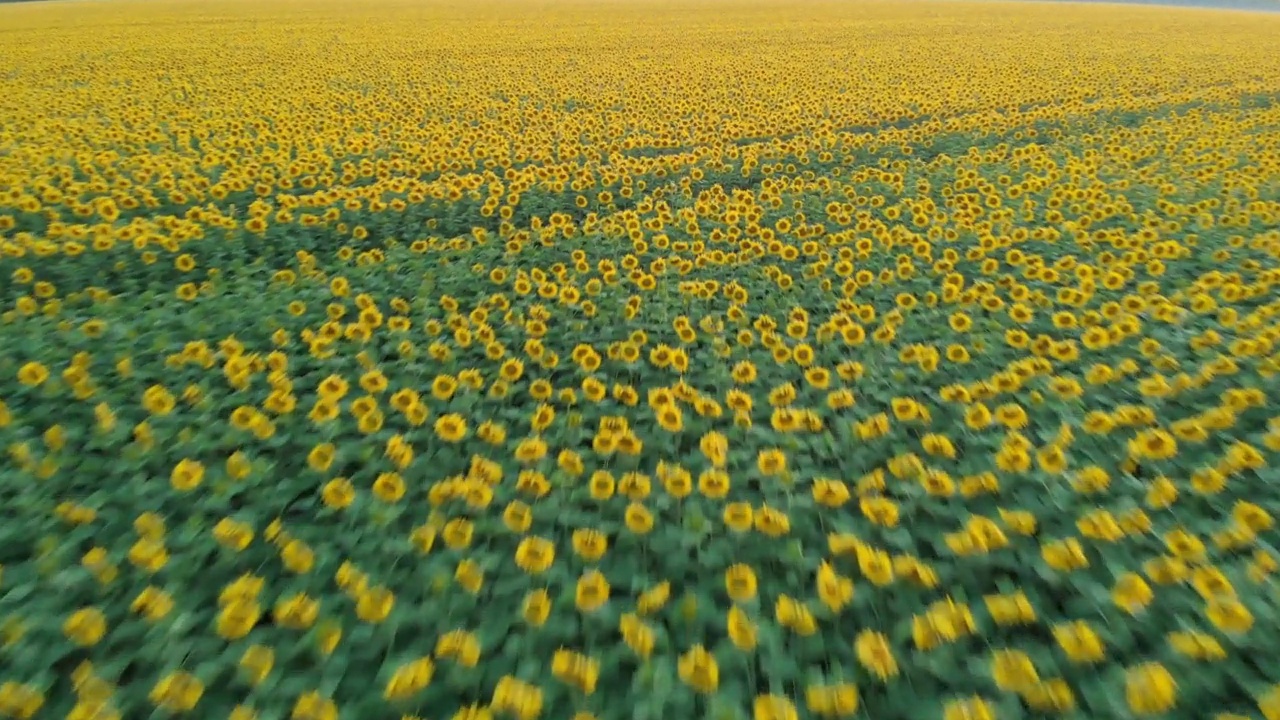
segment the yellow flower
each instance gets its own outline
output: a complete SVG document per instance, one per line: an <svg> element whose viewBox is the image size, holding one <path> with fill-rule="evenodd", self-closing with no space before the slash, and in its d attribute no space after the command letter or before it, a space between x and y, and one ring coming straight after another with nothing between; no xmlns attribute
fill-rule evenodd
<svg viewBox="0 0 1280 720"><path fill-rule="evenodd" d="M6 681L0 685L0 714L18 720L29 720L34 717L44 705L45 701L43 694L33 686L10 681Z"/></svg>
<svg viewBox="0 0 1280 720"><path fill-rule="evenodd" d="M718 688L719 680L719 668L715 657L701 645L694 645L678 659L678 675L682 682L698 692L706 694L712 693Z"/></svg>
<svg viewBox="0 0 1280 720"><path fill-rule="evenodd" d="M1236 633L1247 632L1253 625L1254 620L1252 614L1244 604L1234 597L1213 597L1207 602L1205 613L1214 626L1225 632Z"/></svg>
<svg viewBox="0 0 1280 720"><path fill-rule="evenodd" d="M688 471L682 468L676 467L664 473L660 473L663 484L668 494L677 499L682 499L688 496L692 492L693 486L692 476Z"/></svg>
<svg viewBox="0 0 1280 720"><path fill-rule="evenodd" d="M450 720L493 720L493 715L492 710L488 707L477 704L472 704L462 708L453 715Z"/></svg>
<svg viewBox="0 0 1280 720"><path fill-rule="evenodd" d="M143 406L151 415L162 416L170 414L176 406L176 399L163 385L151 385L143 394Z"/></svg>
<svg viewBox="0 0 1280 720"><path fill-rule="evenodd" d="M753 702L753 720L797 720L799 714L790 699L783 696L777 695L758 695Z"/></svg>
<svg viewBox="0 0 1280 720"><path fill-rule="evenodd" d="M889 528L896 527L899 521L899 506L890 499L878 496L862 497L859 503L859 508L863 515L874 524Z"/></svg>
<svg viewBox="0 0 1280 720"><path fill-rule="evenodd" d="M644 534L649 532L653 528L654 520L652 515L645 506L637 502L632 502L627 507L624 514L624 522L628 530L636 534Z"/></svg>
<svg viewBox="0 0 1280 720"><path fill-rule="evenodd" d="M1280 685L1273 685L1257 698L1257 702L1259 709L1262 713L1265 720L1276 720L1280 719Z"/></svg>
<svg viewBox="0 0 1280 720"><path fill-rule="evenodd" d="M602 607L608 601L610 593L610 586L604 575L597 571L589 571L581 576L577 582L575 594L575 605L581 612L592 612Z"/></svg>
<svg viewBox="0 0 1280 720"><path fill-rule="evenodd" d="M29 387L36 387L42 384L48 379L50 374L48 370L45 366L38 362L33 361L25 364L20 368L17 374L17 378L20 383Z"/></svg>
<svg viewBox="0 0 1280 720"><path fill-rule="evenodd" d="M252 472L252 463L247 455L242 452L238 451L229 456L225 464L227 474L232 480L239 481L245 479Z"/></svg>
<svg viewBox="0 0 1280 720"><path fill-rule="evenodd" d="M1152 715L1166 712L1176 706L1177 684L1168 670L1158 663L1147 663L1129 669L1126 674L1125 692L1127 704L1132 712L1139 715Z"/></svg>
<svg viewBox="0 0 1280 720"><path fill-rule="evenodd" d="M63 625L63 632L66 637L77 645L84 647L96 645L105 635L107 628L105 616L100 610L91 607L77 610L68 617Z"/></svg>
<svg viewBox="0 0 1280 720"><path fill-rule="evenodd" d="M760 472L767 476L774 476L782 474L787 469L787 459L785 455L781 450L775 449L759 451L757 459L757 466Z"/></svg>
<svg viewBox="0 0 1280 720"><path fill-rule="evenodd" d="M1195 535L1181 528L1177 528L1164 536L1164 541L1167 548L1175 557L1185 560L1197 560L1203 557L1205 553L1205 546L1202 540Z"/></svg>
<svg viewBox="0 0 1280 720"><path fill-rule="evenodd" d="M656 633L635 614L625 613L620 617L619 630L622 635L624 643L641 658L647 658L651 655L656 639Z"/></svg>
<svg viewBox="0 0 1280 720"><path fill-rule="evenodd" d="M484 572L480 565L474 560L468 558L461 561L455 570L455 579L463 589L472 594L478 593L483 586L484 578Z"/></svg>
<svg viewBox="0 0 1280 720"><path fill-rule="evenodd" d="M183 492L192 491L202 483L204 475L204 467L200 462L188 459L183 459L172 469L170 481L173 487L177 490Z"/></svg>
<svg viewBox="0 0 1280 720"><path fill-rule="evenodd" d="M460 414L450 413L441 416L436 420L434 428L437 437L446 442L456 443L464 439L467 433L467 422Z"/></svg>
<svg viewBox="0 0 1280 720"><path fill-rule="evenodd" d="M821 602L832 611L838 611L852 600L854 592L853 581L836 573L833 566L824 561L818 569L816 579L817 592Z"/></svg>
<svg viewBox="0 0 1280 720"><path fill-rule="evenodd" d="M780 594L775 604L775 619L781 625L802 636L809 636L815 633L817 628L816 619L807 605L785 594Z"/></svg>
<svg viewBox="0 0 1280 720"><path fill-rule="evenodd" d="M552 660L551 667L553 676L565 683L573 686L584 694L589 695L594 693L600 670L599 661L583 654L563 649L555 651Z"/></svg>
<svg viewBox="0 0 1280 720"><path fill-rule="evenodd" d="M141 591L131 605L131 610L143 615L149 620L159 620L167 616L174 606L174 601L168 593L159 588L152 586L148 586Z"/></svg>
<svg viewBox="0 0 1280 720"><path fill-rule="evenodd" d="M523 616L528 624L538 627L544 623L550 614L551 606L550 595L544 590L536 590L527 595L523 604Z"/></svg>
<svg viewBox="0 0 1280 720"><path fill-rule="evenodd" d="M1038 682L1022 690L1021 694L1025 702L1032 708L1041 712L1062 713L1068 712L1076 707L1074 693L1066 681L1060 678L1055 678L1045 681Z"/></svg>
<svg viewBox="0 0 1280 720"><path fill-rule="evenodd" d="M755 573L750 566L743 564L736 564L726 570L724 578L727 593L734 602L743 602L753 599L756 595L757 581Z"/></svg>
<svg viewBox="0 0 1280 720"><path fill-rule="evenodd" d="M435 378L431 384L432 395L438 400L444 401L449 399L454 395L458 388L458 383L456 379L448 375L440 375Z"/></svg>
<svg viewBox="0 0 1280 720"><path fill-rule="evenodd" d="M529 464L541 459L547 454L547 446L544 440L538 437L530 437L523 440L518 444L514 454L516 459L522 463Z"/></svg>
<svg viewBox="0 0 1280 720"><path fill-rule="evenodd" d="M1205 633L1190 631L1176 631L1169 633L1168 638L1171 646L1179 653L1198 660L1219 660L1226 658L1226 651L1214 637Z"/></svg>
<svg viewBox="0 0 1280 720"><path fill-rule="evenodd" d="M509 676L505 676L497 682L490 705L493 709L511 713L520 720L533 720L541 714L543 701L542 690L538 687ZM465 709L454 716L455 720L490 720L491 716L488 709Z"/></svg>
<svg viewBox="0 0 1280 720"><path fill-rule="evenodd" d="M728 440L723 434L713 431L703 435L699 442L699 448L708 461L716 468L723 468L727 461L728 447Z"/></svg>
<svg viewBox="0 0 1280 720"><path fill-rule="evenodd" d="M1074 538L1069 538L1064 540L1055 541L1042 545L1042 556L1046 564L1052 569L1065 572L1088 567L1089 561L1080 542Z"/></svg>
<svg viewBox="0 0 1280 720"><path fill-rule="evenodd" d="M315 691L309 691L297 698L290 714L290 720L337 720L339 715L338 708L335 702Z"/></svg>
<svg viewBox="0 0 1280 720"><path fill-rule="evenodd" d="M857 711L860 699L857 687L850 683L842 683L834 685L811 685L805 690L806 705L811 712L821 717L846 717L854 715Z"/></svg>
<svg viewBox="0 0 1280 720"><path fill-rule="evenodd" d="M991 424L993 420L992 414L987 406L981 403L976 403L968 407L965 413L965 423L968 428L972 430L979 430L984 428Z"/></svg>
<svg viewBox="0 0 1280 720"><path fill-rule="evenodd" d="M1032 686L1039 681L1039 676L1029 656L1022 651L1008 650L1001 650L993 653L991 664L991 673L996 686L1003 690L1015 692L1020 692Z"/></svg>
<svg viewBox="0 0 1280 720"><path fill-rule="evenodd" d="M214 527L213 534L218 543L227 548L238 552L244 550L252 542L254 535L252 527L245 523L239 522L229 518L223 518Z"/></svg>
<svg viewBox="0 0 1280 720"><path fill-rule="evenodd" d="M1196 591L1206 600L1222 597L1234 597L1236 593L1226 575L1216 568L1200 566L1192 572L1192 584Z"/></svg>
<svg viewBox="0 0 1280 720"><path fill-rule="evenodd" d="M1112 592L1113 602L1120 608L1130 614L1135 614L1142 610L1152 601L1154 594L1142 577L1136 573L1128 572L1121 575L1117 580Z"/></svg>
<svg viewBox="0 0 1280 720"><path fill-rule="evenodd" d="M1153 582L1163 585L1172 585L1184 581L1190 574L1187 564L1179 558L1160 556L1143 562L1143 571Z"/></svg>
<svg viewBox="0 0 1280 720"><path fill-rule="evenodd" d="M1166 431L1157 429L1141 431L1130 441L1128 446L1130 454L1135 457L1151 460L1164 460L1174 457L1178 450L1176 441L1172 435Z"/></svg>
<svg viewBox="0 0 1280 720"><path fill-rule="evenodd" d="M524 503L519 501L513 501L505 507L503 514L504 525L512 532L519 533L525 532L532 525L532 509ZM456 549L470 545L472 535L471 522L461 518L456 518L445 525L445 541L452 548ZM451 532L451 526L457 529Z"/></svg>
<svg viewBox="0 0 1280 720"><path fill-rule="evenodd" d="M436 644L435 653L438 658L445 659L451 659L465 667L475 667L480 658L480 643L473 633L463 630L453 630L441 636Z"/></svg>
<svg viewBox="0 0 1280 720"><path fill-rule="evenodd" d="M874 585L881 586L889 585L894 579L894 570L892 558L884 551L865 546L857 548L856 553L859 569L863 576Z"/></svg>
<svg viewBox="0 0 1280 720"><path fill-rule="evenodd" d="M642 592L637 600L637 611L643 615L653 614L665 606L670 597L670 583L665 581Z"/></svg>
<svg viewBox="0 0 1280 720"><path fill-rule="evenodd" d="M398 472L383 472L378 475L373 485L373 495L384 503L397 503L404 497L406 490L405 482Z"/></svg>
<svg viewBox="0 0 1280 720"><path fill-rule="evenodd" d="M893 655L893 651L886 635L869 630L863 630L854 641L854 654L858 659L859 664L867 669L868 673L875 675L883 681L892 678L897 675L897 661Z"/></svg>
<svg viewBox="0 0 1280 720"><path fill-rule="evenodd" d="M655 414L659 427L669 433L678 433L682 431L684 426L683 414L678 405L672 404L665 404L655 409Z"/></svg>
<svg viewBox="0 0 1280 720"><path fill-rule="evenodd" d="M373 586L359 593L357 598L356 613L358 618L365 622L375 624L383 622L389 615L395 604L395 597L389 588L380 586Z"/></svg>
<svg viewBox="0 0 1280 720"><path fill-rule="evenodd" d="M591 529L580 529L574 531L572 535L572 543L575 553L585 560L592 562L599 560L604 555L608 548L608 540L606 535L599 531Z"/></svg>
<svg viewBox="0 0 1280 720"><path fill-rule="evenodd" d="M847 485L843 481L824 478L816 478L812 486L811 491L815 501L826 507L837 508L845 504L851 497L851 493Z"/></svg>
<svg viewBox="0 0 1280 720"><path fill-rule="evenodd" d="M356 491L354 485L346 478L339 477L332 479L326 483L322 490L322 500L326 506L332 509L340 510L350 506L354 501Z"/></svg>
<svg viewBox="0 0 1280 720"><path fill-rule="evenodd" d="M1246 501L1240 500L1234 504L1232 515L1236 522L1254 532L1262 532L1271 528L1274 522L1269 513L1258 505Z"/></svg>
<svg viewBox="0 0 1280 720"><path fill-rule="evenodd" d="M516 565L529 574L538 574L544 572L551 567L555 557L555 548L553 543L542 538L534 537L525 537L518 546L516 553Z"/></svg>
<svg viewBox="0 0 1280 720"><path fill-rule="evenodd" d="M954 458L956 453L954 446L950 439L944 435L936 433L930 433L924 435L921 440L923 450L927 453L931 455L947 458Z"/></svg>
<svg viewBox="0 0 1280 720"><path fill-rule="evenodd" d="M158 541L142 538L137 541L131 546L128 556L131 564L149 573L154 573L159 571L168 563L169 555L163 543Z"/></svg>
<svg viewBox="0 0 1280 720"><path fill-rule="evenodd" d="M309 597L303 592L280 598L273 610L273 616L277 625L287 628L302 630L309 629L319 615L319 602Z"/></svg>
<svg viewBox="0 0 1280 720"><path fill-rule="evenodd" d="M265 582L262 577L246 574L239 577L224 587L219 596L218 602L221 607L235 602L247 600L255 600L263 589Z"/></svg>
<svg viewBox="0 0 1280 720"><path fill-rule="evenodd" d="M239 666L247 681L252 685L259 685L270 672L274 665L275 656L274 652L270 647L262 645L252 645L245 650L239 662Z"/></svg>
<svg viewBox="0 0 1280 720"><path fill-rule="evenodd" d="M616 489L616 482L610 473L605 470L597 470L591 476L588 482L589 491L593 500L600 501L607 500L613 496Z"/></svg>
<svg viewBox="0 0 1280 720"><path fill-rule="evenodd" d="M1072 662L1079 663L1097 663L1105 658L1105 648L1102 641L1094 630L1085 621L1073 621L1073 622L1056 625L1051 629L1058 645Z"/></svg>
<svg viewBox="0 0 1280 720"><path fill-rule="evenodd" d="M750 504L743 502L734 502L726 505L723 514L724 521L730 530L737 532L746 532L754 526L754 513Z"/></svg>
<svg viewBox="0 0 1280 720"><path fill-rule="evenodd" d="M332 464L337 454L337 448L331 443L322 443L312 448L307 457L308 465L317 472L326 472Z"/></svg>
<svg viewBox="0 0 1280 720"><path fill-rule="evenodd" d="M979 697L971 697L963 699L952 700L945 703L943 710L943 720L996 720L997 714L989 701Z"/></svg>
<svg viewBox="0 0 1280 720"><path fill-rule="evenodd" d="M1036 611L1025 594L1020 591L1010 595L988 595L984 599L989 612L996 623L1002 626L1010 626L1033 623L1036 618Z"/></svg>
<svg viewBox="0 0 1280 720"><path fill-rule="evenodd" d="M287 569L296 574L303 574L309 572L313 567L315 558L313 550L303 542L296 540L288 540L281 551L282 562Z"/></svg>
<svg viewBox="0 0 1280 720"><path fill-rule="evenodd" d="M790 531L790 522L788 516L782 511L763 504L754 514L755 529L765 535L776 538L786 534Z"/></svg>
<svg viewBox="0 0 1280 720"><path fill-rule="evenodd" d="M203 695L204 689L203 683L193 675L182 671L178 671L167 675L157 682L151 691L149 697L153 704L165 711L172 713L185 713L194 709Z"/></svg>
<svg viewBox="0 0 1280 720"><path fill-rule="evenodd" d="M392 701L400 701L407 700L427 687L430 683L434 675L435 667L431 659L427 657L420 657L399 666L385 684L383 698Z"/></svg>
<svg viewBox="0 0 1280 720"><path fill-rule="evenodd" d="M725 471L716 469L707 469L700 474L698 480L698 490L706 497L710 499L722 499L727 496L731 485L729 476Z"/></svg>
<svg viewBox="0 0 1280 720"><path fill-rule="evenodd" d="M636 472L628 472L623 475L620 480L617 487L617 491L631 500L636 501L646 498L651 493L651 482L649 476Z"/></svg>

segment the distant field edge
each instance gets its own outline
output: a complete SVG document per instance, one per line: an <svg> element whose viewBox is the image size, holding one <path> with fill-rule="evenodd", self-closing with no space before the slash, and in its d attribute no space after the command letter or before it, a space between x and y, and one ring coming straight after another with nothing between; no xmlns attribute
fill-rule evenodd
<svg viewBox="0 0 1280 720"><path fill-rule="evenodd" d="M1143 6L1157 8L1169 8L1272 13L1280 13L1280 0L979 0L989 2L1014 2L1022 4L1071 5L1132 6ZM930 0L940 2L963 2L972 0Z"/></svg>

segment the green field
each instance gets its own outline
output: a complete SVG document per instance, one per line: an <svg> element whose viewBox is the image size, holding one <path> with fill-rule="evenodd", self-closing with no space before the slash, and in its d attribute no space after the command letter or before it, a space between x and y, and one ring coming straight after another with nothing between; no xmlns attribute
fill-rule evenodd
<svg viewBox="0 0 1280 720"><path fill-rule="evenodd" d="M0 14L0 718L692 720L1087 718L1280 719L1275 529L1280 393L1280 15L1066 3L701 1L412 3L113 1L7 4Z"/></svg>

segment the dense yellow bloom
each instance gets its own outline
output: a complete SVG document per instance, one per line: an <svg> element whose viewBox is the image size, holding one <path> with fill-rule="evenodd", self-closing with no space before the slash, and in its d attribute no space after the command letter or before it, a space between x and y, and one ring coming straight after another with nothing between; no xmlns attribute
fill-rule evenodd
<svg viewBox="0 0 1280 720"><path fill-rule="evenodd" d="M702 693L710 693L715 691L719 684L719 667L715 657L701 645L694 645L678 659L678 674L680 679L696 691Z"/></svg>
<svg viewBox="0 0 1280 720"><path fill-rule="evenodd" d="M753 720L795 720L799 717L797 711L791 700L785 696L775 695L760 695L755 698L752 705L753 713Z"/></svg>
<svg viewBox="0 0 1280 720"><path fill-rule="evenodd" d="M604 576L597 571L591 571L582 575L577 582L575 597L575 604L582 612L591 612L600 608L608 601L610 593L610 585Z"/></svg>
<svg viewBox="0 0 1280 720"><path fill-rule="evenodd" d="M859 663L871 673L883 681L896 676L899 672L899 667L887 637L880 633L869 630L863 630L856 638L854 644L855 653Z"/></svg>
<svg viewBox="0 0 1280 720"><path fill-rule="evenodd" d="M20 368L17 374L17 378L22 384L34 387L42 384L49 378L49 372L47 368L40 363L32 361L25 364Z"/></svg>
<svg viewBox="0 0 1280 720"><path fill-rule="evenodd" d="M552 658L552 674L562 681L571 685L584 694L589 695L595 693L596 685L600 671L600 665L599 661L591 657L572 651L562 649L555 652Z"/></svg>
<svg viewBox="0 0 1280 720"><path fill-rule="evenodd" d="M545 539L534 537L528 537L521 541L516 551L516 562L519 567L526 572L534 574L545 572L551 565L555 557L555 549L553 544Z"/></svg>
<svg viewBox="0 0 1280 720"><path fill-rule="evenodd" d="M261 683L274 667L275 653L270 647L261 645L253 645L246 649L239 661L239 666L242 672L251 685L257 685Z"/></svg>
<svg viewBox="0 0 1280 720"><path fill-rule="evenodd" d="M984 698L978 697L969 698L950 701L945 704L943 710L943 720L994 720L997 716L992 704Z"/></svg>
<svg viewBox="0 0 1280 720"><path fill-rule="evenodd" d="M430 683L435 671L434 665L430 658L423 657L404 664L397 668L388 680L384 689L384 697L390 700L403 700L411 697L422 690Z"/></svg>
<svg viewBox="0 0 1280 720"><path fill-rule="evenodd" d="M1143 715L1164 713L1176 705L1177 685L1170 672L1158 663L1147 663L1127 670L1125 696L1130 709L1136 714Z"/></svg>
<svg viewBox="0 0 1280 720"><path fill-rule="evenodd" d="M1083 663L1093 663L1100 662L1105 656L1105 646L1095 631L1085 621L1075 621L1052 627L1054 638L1061 649L1072 662Z"/></svg>
<svg viewBox="0 0 1280 720"><path fill-rule="evenodd" d="M159 708L165 711L175 713L184 713L193 710L196 706L204 692L204 684L194 676L186 672L178 671L165 676L158 681L151 691L149 696L152 702Z"/></svg>
<svg viewBox="0 0 1280 720"><path fill-rule="evenodd" d="M302 720L407 712L428 699L433 718L595 717L581 707L626 709L673 678L710 697L782 640L795 662L768 667L767 685L698 705L766 720L854 715L874 700L867 684L937 687L925 674L984 642L1045 623L1059 663L1081 663L1138 715L1173 709L1189 671L1220 687L1235 655L1275 634L1265 596L1279 564L1268 549L1274 509L1257 491L1280 454L1280 419L1267 420L1280 361L1278 27L1272 16L1112 7L887 3L470 3L279 3L117 3L0 5L0 448L9 533L0 654L18 660L0 688L0 716L31 717L45 708L44 687L69 689L50 711L97 720L205 710L247 720L260 712L210 680L232 674L253 687L252 704ZM1090 709L1075 673L1002 641L976 665L960 663L955 687L993 686L1006 697L919 697L949 720L988 718L1019 703L1037 714ZM23 666L32 639L118 655L151 693L117 692L91 668ZM1210 632L1161 621L1190 601ZM1134 650L1156 646L1183 659L1162 668ZM1280 718L1280 698L1261 688L1259 711ZM300 684L274 698L277 667ZM46 609L64 637L38 637ZM432 688L437 671L471 690Z"/></svg>
<svg viewBox="0 0 1280 720"><path fill-rule="evenodd" d="M1154 593L1141 576L1136 573L1126 573L1118 578L1112 592L1112 597L1115 604L1123 610L1131 614L1139 612L1147 606L1153 599Z"/></svg>
<svg viewBox="0 0 1280 720"><path fill-rule="evenodd" d="M103 637L107 630L106 618L102 612L95 608L83 608L72 613L63 624L63 633L74 643L81 646L91 646L97 644Z"/></svg>

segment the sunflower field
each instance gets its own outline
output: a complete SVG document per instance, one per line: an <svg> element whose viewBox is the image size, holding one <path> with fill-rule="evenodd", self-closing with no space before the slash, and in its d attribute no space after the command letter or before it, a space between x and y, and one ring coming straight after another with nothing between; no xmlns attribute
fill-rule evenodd
<svg viewBox="0 0 1280 720"><path fill-rule="evenodd" d="M0 718L276 720L687 720L1125 718L1280 719L1277 517L1280 505L1280 15L1034 3L730 0L379 1L287 0L72 1L0 6Z"/></svg>

